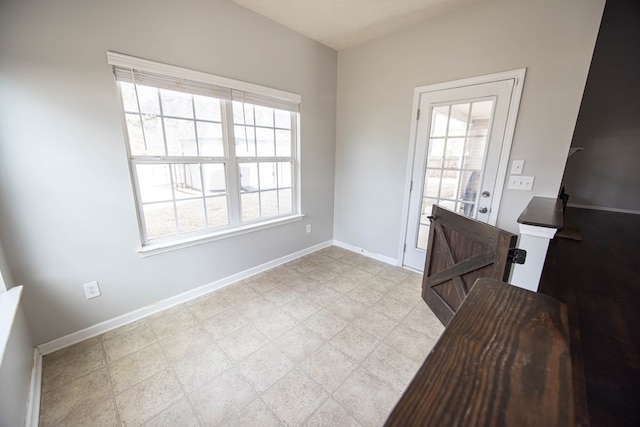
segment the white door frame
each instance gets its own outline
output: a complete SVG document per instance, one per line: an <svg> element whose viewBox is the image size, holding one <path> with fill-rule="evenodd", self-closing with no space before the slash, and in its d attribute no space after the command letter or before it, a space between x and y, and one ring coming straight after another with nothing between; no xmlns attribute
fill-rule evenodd
<svg viewBox="0 0 640 427"><path fill-rule="evenodd" d="M502 145L493 200L488 223L492 225L496 224L500 204L503 192L518 111L520 103L526 72L526 68L514 70L428 85L414 88L413 94L412 115L410 134L410 143L406 173L403 206L403 220L401 226L401 237L398 250L398 256L399 266L404 266L405 246L409 214L409 205L418 127L417 115L420 105L420 96L425 93L495 82L505 80L514 79L514 83Z"/></svg>

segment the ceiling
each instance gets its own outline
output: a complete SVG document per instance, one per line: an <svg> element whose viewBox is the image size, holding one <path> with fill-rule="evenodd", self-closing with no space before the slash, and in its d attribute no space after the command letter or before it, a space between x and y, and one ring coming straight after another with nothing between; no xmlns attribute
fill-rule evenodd
<svg viewBox="0 0 640 427"><path fill-rule="evenodd" d="M232 0L236 3L336 50L342 50L401 29L477 0Z"/></svg>

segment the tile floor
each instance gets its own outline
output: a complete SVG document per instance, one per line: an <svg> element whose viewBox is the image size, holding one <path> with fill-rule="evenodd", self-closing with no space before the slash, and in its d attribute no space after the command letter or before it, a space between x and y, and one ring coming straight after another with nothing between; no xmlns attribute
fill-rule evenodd
<svg viewBox="0 0 640 427"><path fill-rule="evenodd" d="M442 326L420 298L420 276L336 247L330 247L199 298L44 357L43 368L40 426L283 426L381 426L443 330Z"/></svg>

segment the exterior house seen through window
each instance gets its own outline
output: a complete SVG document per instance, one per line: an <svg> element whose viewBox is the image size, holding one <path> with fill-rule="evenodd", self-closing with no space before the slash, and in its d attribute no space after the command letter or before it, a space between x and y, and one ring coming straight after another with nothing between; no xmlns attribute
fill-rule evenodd
<svg viewBox="0 0 640 427"><path fill-rule="evenodd" d="M193 236L222 234L299 214L297 147L300 97L294 94L109 52L109 63L113 65L124 117L126 141L143 245L173 241Z"/></svg>

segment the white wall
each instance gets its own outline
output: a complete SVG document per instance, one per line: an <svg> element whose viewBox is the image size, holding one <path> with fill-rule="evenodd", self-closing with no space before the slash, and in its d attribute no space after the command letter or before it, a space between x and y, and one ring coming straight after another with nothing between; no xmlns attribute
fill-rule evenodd
<svg viewBox="0 0 640 427"><path fill-rule="evenodd" d="M337 53L226 0L135 0L90 1L74 0L5 0L0 5L0 236L15 280L25 286L24 307L36 343L42 343L330 239L333 234L336 69ZM146 258L138 256L139 239L120 116L112 75L105 57L106 49L302 94L301 124L302 210L307 216L304 221ZM98 279L104 296L86 301L81 284ZM305 234L305 223L313 223L313 234Z"/></svg>
<svg viewBox="0 0 640 427"><path fill-rule="evenodd" d="M497 226L517 232L516 219L533 195L555 197L558 191L605 0L485 0L389 36L338 53L338 93L336 154L335 239L396 259L400 244L405 238L401 235L403 204L406 179L413 87L527 67L527 74L510 159L526 159L524 174L536 176L534 192L504 190Z"/></svg>

